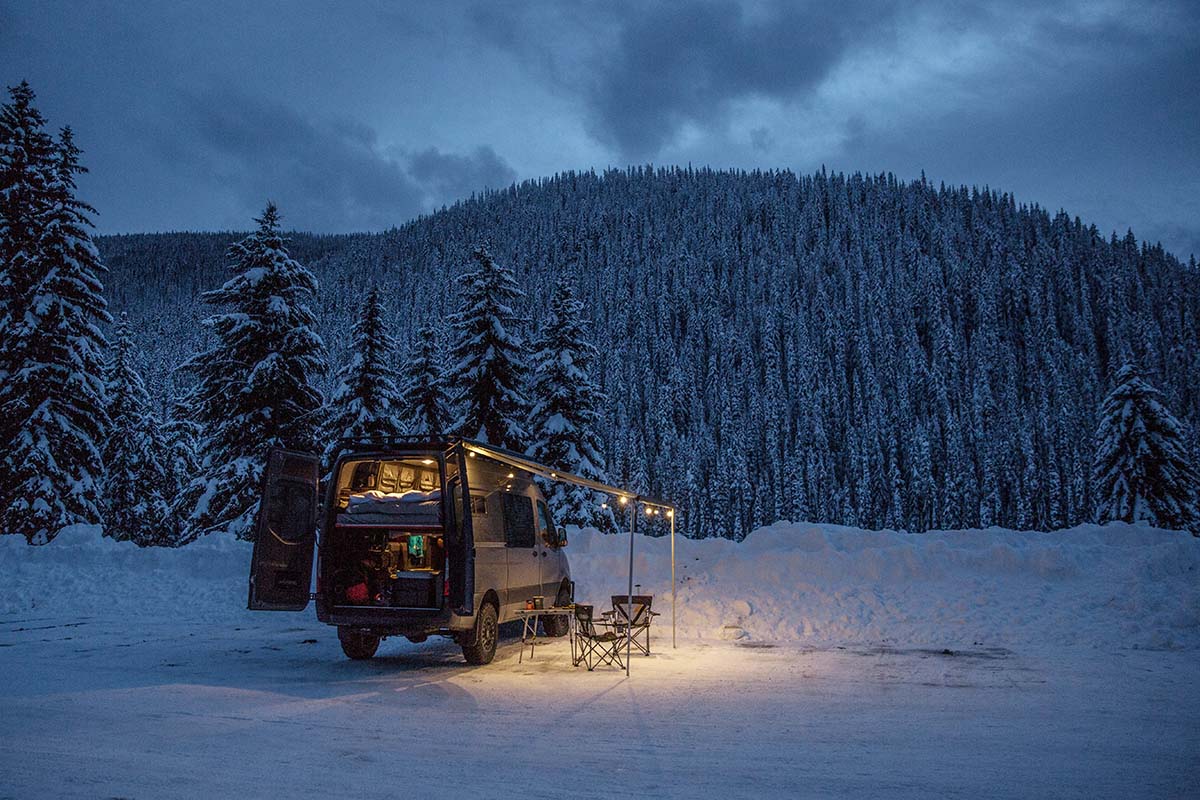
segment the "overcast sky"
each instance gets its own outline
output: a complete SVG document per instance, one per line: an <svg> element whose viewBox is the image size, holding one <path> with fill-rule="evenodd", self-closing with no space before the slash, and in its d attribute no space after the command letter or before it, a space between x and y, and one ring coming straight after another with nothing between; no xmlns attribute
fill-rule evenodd
<svg viewBox="0 0 1200 800"><path fill-rule="evenodd" d="M41 2L0 0L0 77L7 86L28 79L53 126L72 124L91 172L81 184L102 232L245 228L270 197L278 202L290 227L318 231L379 230L478 190L561 171L643 163L875 172L994 187L1055 210L1063 208L1102 228L1162 242L1179 255L1200 254L1200 2L989 3L743 2L452 3Z"/></svg>

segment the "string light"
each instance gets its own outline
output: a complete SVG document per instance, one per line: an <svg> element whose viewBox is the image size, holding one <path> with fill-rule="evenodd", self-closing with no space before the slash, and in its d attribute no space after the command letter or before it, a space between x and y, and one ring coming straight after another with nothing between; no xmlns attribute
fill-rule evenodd
<svg viewBox="0 0 1200 800"><path fill-rule="evenodd" d="M620 498L619 496L619 501L622 506L626 505L629 499L625 496L621 496Z"/></svg>

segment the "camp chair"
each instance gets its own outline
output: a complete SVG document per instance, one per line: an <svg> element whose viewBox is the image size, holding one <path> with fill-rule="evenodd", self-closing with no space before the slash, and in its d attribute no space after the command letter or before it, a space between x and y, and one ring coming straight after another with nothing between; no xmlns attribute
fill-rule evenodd
<svg viewBox="0 0 1200 800"><path fill-rule="evenodd" d="M582 662L590 672L599 664L613 665L624 669L620 648L625 638L617 635L613 630L598 630L593 619L593 606L576 604L574 610L577 630L574 639L573 665L577 666Z"/></svg>
<svg viewBox="0 0 1200 800"><path fill-rule="evenodd" d="M631 629L630 644L644 655L650 656L650 628L653 617L660 615L651 610L652 595L632 595L632 606L630 606L630 595L611 595L613 608L611 615L613 628L618 635L624 638L626 629Z"/></svg>

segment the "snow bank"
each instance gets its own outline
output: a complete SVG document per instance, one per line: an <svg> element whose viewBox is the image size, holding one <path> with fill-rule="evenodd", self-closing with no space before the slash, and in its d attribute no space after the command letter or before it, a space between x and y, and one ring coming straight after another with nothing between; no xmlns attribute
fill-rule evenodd
<svg viewBox="0 0 1200 800"><path fill-rule="evenodd" d="M183 548L141 548L133 544L102 537L99 526L79 525L64 529L49 545L30 547L20 535L0 535L0 613L7 617L73 614L87 618L112 611L137 615L176 614L187 618L236 615L245 605L251 544L224 536L209 536Z"/></svg>
<svg viewBox="0 0 1200 800"><path fill-rule="evenodd" d="M683 637L805 642L817 646L856 643L951 647L975 644L1006 646L1035 643L1097 647L1200 648L1200 541L1186 534L1120 524L1078 527L1054 533L1021 533L999 529L913 534L864 531L830 525L779 523L753 532L745 542L677 539L679 630ZM10 619L36 612L90 616L112 611L140 615L243 619L250 544L212 535L182 549L144 549L102 538L95 527L77 526L44 547L28 547L20 537L0 536L0 612ZM607 607L609 594L625 592L629 536L571 530L568 550L579 600ZM670 542L638 535L635 545L635 581L655 598L664 635L670 622Z"/></svg>
<svg viewBox="0 0 1200 800"><path fill-rule="evenodd" d="M800 641L822 646L862 642L943 647L1037 643L1107 647L1200 648L1200 541L1187 534L1119 524L1087 525L1052 533L1019 532L997 529L912 534L782 522L753 532L744 542L677 539L678 623L681 636L690 637ZM579 599L607 606L609 594L624 592L629 535L607 536L583 530L571 538L571 562ZM635 544L635 578L670 625L670 541L639 536Z"/></svg>

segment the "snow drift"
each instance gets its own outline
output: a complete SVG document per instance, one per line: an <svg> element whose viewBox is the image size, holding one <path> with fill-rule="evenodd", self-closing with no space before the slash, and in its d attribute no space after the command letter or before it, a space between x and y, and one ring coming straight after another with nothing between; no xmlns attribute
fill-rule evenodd
<svg viewBox="0 0 1200 800"><path fill-rule="evenodd" d="M1041 643L1105 647L1200 648L1200 542L1188 534L1120 524L1088 525L1047 533L991 529L912 534L782 522L754 531L742 544L726 540L677 540L678 622L682 636L804 641L823 646L853 642L942 646ZM628 556L628 535L613 537L585 533L572 540L572 566L581 598L603 600L592 587L625 591L619 580ZM656 608L669 614L669 541L640 537L635 544L635 580L656 597Z"/></svg>
<svg viewBox="0 0 1200 800"><path fill-rule="evenodd" d="M1123 524L1087 525L1048 534L994 529L912 534L782 522L753 532L745 541L677 539L678 623L681 637L803 642L823 647L851 642L944 647L1023 644L1184 649L1200 649L1200 541L1186 534ZM77 526L43 547L28 547L20 537L0 536L0 613L10 616L37 610L86 616L117 614L243 619L250 545L214 535L181 549L144 549L102 538L95 527ZM609 594L625 592L629 534L607 536L588 530L570 532L569 554L579 600L607 606ZM635 581L656 598L661 637L670 634L670 540L638 536L635 545Z"/></svg>

